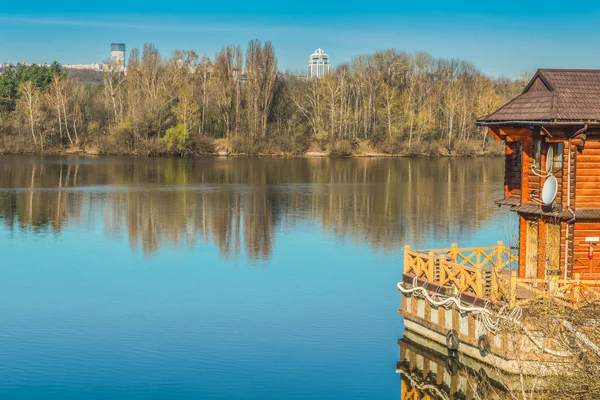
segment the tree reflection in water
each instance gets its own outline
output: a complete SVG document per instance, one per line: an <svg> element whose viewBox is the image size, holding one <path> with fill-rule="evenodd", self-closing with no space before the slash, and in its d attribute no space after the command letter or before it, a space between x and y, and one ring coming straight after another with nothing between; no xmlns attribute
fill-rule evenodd
<svg viewBox="0 0 600 400"><path fill-rule="evenodd" d="M267 261L272 254L276 228L293 226L300 223L318 223L323 229L359 242L368 242L375 250L393 250L402 246L408 233L414 238L442 237L452 241L466 231L471 231L490 218L491 203L502 196L503 165L500 159L411 159L379 158L338 159L322 158L229 158L185 159L48 157L2 156L0 162L0 220L7 230L53 231L58 235L68 225L92 226L102 220L107 236L126 236L132 249L140 249L149 256L164 246L192 246L201 241L213 241L224 257L237 258L242 252L255 261Z"/></svg>

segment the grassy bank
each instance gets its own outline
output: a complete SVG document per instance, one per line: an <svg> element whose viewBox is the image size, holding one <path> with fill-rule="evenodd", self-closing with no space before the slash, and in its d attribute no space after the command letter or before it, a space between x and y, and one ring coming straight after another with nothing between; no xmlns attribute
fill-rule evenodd
<svg viewBox="0 0 600 400"><path fill-rule="evenodd" d="M453 157L502 156L505 148L502 143L490 140L484 145L481 141L469 140L457 142L450 147L439 141L413 142L410 146L406 143L388 144L375 144L368 140L326 142L315 140L306 143L272 142L256 145L244 140L210 139L197 140L180 149L169 148L158 141L150 141L142 145L130 145L106 138L93 143L68 147L54 146L42 149L24 137L5 136L0 138L0 154L26 154L67 155L71 154L90 155L162 156L183 157L206 156L275 156L340 157Z"/></svg>

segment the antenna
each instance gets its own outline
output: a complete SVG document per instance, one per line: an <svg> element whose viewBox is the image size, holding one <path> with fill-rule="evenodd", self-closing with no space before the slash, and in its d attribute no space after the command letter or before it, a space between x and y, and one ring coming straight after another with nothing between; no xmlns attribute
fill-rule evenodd
<svg viewBox="0 0 600 400"><path fill-rule="evenodd" d="M551 174L545 181L542 190L541 200L543 205L551 205L554 201L556 197L557 193L558 185L557 179Z"/></svg>

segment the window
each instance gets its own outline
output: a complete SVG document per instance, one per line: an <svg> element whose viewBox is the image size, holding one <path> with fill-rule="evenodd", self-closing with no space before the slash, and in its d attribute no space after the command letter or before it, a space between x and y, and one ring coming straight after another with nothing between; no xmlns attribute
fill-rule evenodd
<svg viewBox="0 0 600 400"><path fill-rule="evenodd" d="M564 153L564 143L560 142L562 143L557 143L555 144L554 155L554 169L560 169L563 167Z"/></svg>
<svg viewBox="0 0 600 400"><path fill-rule="evenodd" d="M533 156L535 165L537 169L541 168L541 147L542 143L540 138L534 140L533 149Z"/></svg>

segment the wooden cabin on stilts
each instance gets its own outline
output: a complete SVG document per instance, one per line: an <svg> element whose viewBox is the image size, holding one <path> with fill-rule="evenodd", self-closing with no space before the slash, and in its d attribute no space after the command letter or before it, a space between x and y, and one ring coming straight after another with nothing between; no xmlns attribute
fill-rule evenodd
<svg viewBox="0 0 600 400"><path fill-rule="evenodd" d="M495 201L499 205L508 207L519 215L517 246L509 247L500 242L484 247L462 249L456 243L451 248L419 250L405 246L403 279L398 285L402 299L399 313L405 317L405 328L423 339L443 344L449 349L481 361L491 363L508 372L524 371L523 365L534 373L541 373L536 361L560 357L561 349L550 339L539 337L535 327L522 323L522 317L532 305L548 300L566 308L581 309L600 299L600 251L595 251L600 244L600 70L573 70L539 69L521 94L494 112L477 120L477 125L487 128L491 136L505 142L505 166L504 197ZM509 346L509 342L519 342L519 365L516 364L514 349ZM508 332L501 330L507 320L519 328Z"/></svg>

